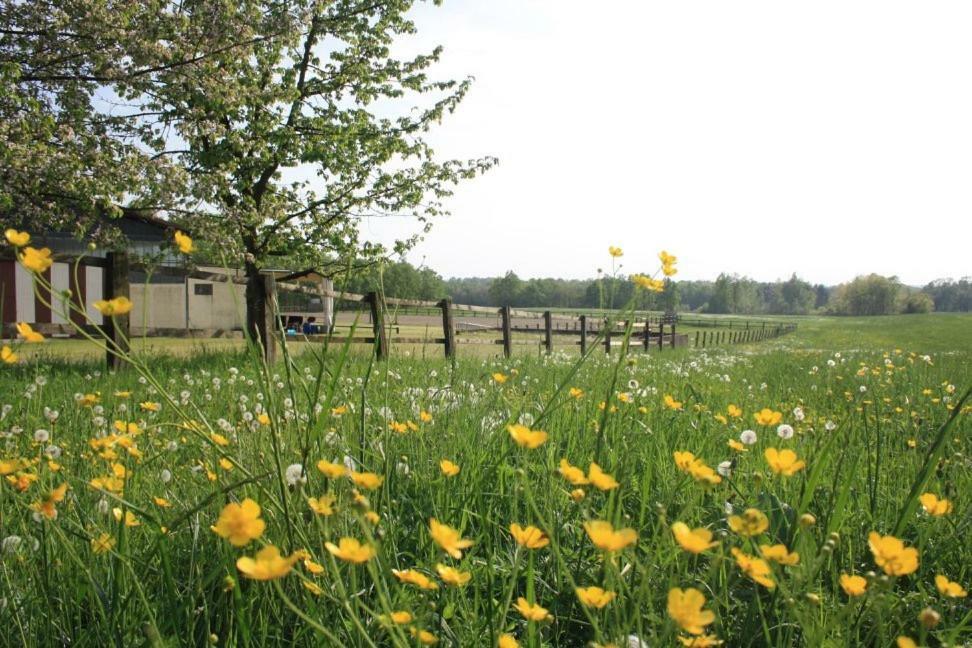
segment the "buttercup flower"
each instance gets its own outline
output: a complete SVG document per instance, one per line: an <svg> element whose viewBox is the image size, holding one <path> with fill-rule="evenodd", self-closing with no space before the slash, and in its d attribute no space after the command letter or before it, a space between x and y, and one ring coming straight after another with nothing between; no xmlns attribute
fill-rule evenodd
<svg viewBox="0 0 972 648"><path fill-rule="evenodd" d="M796 565L799 561L799 552L789 552L784 544L771 545L767 544L763 544L759 546L760 554L767 559L776 562L781 565Z"/></svg>
<svg viewBox="0 0 972 648"><path fill-rule="evenodd" d="M38 249L31 247L23 247L19 259L21 264L28 270L37 274L45 273L53 263L53 259L49 248L44 248Z"/></svg>
<svg viewBox="0 0 972 648"><path fill-rule="evenodd" d="M337 546L330 542L325 543L325 547L329 553L344 561L359 564L366 562L372 558L376 553L374 547L370 545L361 543L357 540L352 538L345 537L340 539Z"/></svg>
<svg viewBox="0 0 972 648"><path fill-rule="evenodd" d="M844 592L851 597L862 596L866 591L868 583L866 579L858 575L850 575L842 573L839 580L841 586Z"/></svg>
<svg viewBox="0 0 972 648"><path fill-rule="evenodd" d="M616 592L606 591L599 587L593 586L583 588L576 588L575 591L581 603L586 606L601 609L611 602L616 596Z"/></svg>
<svg viewBox="0 0 972 648"><path fill-rule="evenodd" d="M458 531L447 525L441 523L433 517L429 520L430 534L434 542L447 553L457 560L462 558L462 550L470 547L475 543L470 539L463 539Z"/></svg>
<svg viewBox="0 0 972 648"><path fill-rule="evenodd" d="M690 529L684 522L675 522L672 526L672 532L676 541L682 549L694 554L698 554L708 549L719 545L718 541L712 541L713 534L710 530L703 528Z"/></svg>
<svg viewBox="0 0 972 648"><path fill-rule="evenodd" d="M667 610L670 617L686 632L693 635L700 635L704 633L704 627L716 621L713 611L702 609L706 602L705 596L698 590L694 588L688 588L684 590L677 588L672 588L668 594Z"/></svg>
<svg viewBox="0 0 972 648"><path fill-rule="evenodd" d="M180 231L176 231L174 235L174 240L181 253L186 254L190 254L195 250L192 238Z"/></svg>
<svg viewBox="0 0 972 648"><path fill-rule="evenodd" d="M216 524L210 528L214 533L226 539L233 545L239 547L245 546L251 541L262 536L266 526L265 521L260 518L261 510L259 504L250 498L246 498L240 503L230 503L223 508Z"/></svg>
<svg viewBox="0 0 972 648"><path fill-rule="evenodd" d="M538 528L534 526L521 527L518 523L512 523L509 529L511 534L519 545L529 549L539 549L549 545L549 538Z"/></svg>
<svg viewBox="0 0 972 648"><path fill-rule="evenodd" d="M121 296L108 300L99 300L94 302L93 306L104 316L118 316L126 314L131 311L133 304L127 297Z"/></svg>
<svg viewBox="0 0 972 648"><path fill-rule="evenodd" d="M615 529L609 521L595 520L584 523L584 528L593 544L599 549L606 552L613 552L620 551L637 542L638 538L637 532L629 528Z"/></svg>
<svg viewBox="0 0 972 648"><path fill-rule="evenodd" d="M592 462L589 467L588 478L591 484L603 491L611 490L617 488L620 484L609 474L604 472L597 463Z"/></svg>
<svg viewBox="0 0 972 648"><path fill-rule="evenodd" d="M728 525L732 531L744 537L752 537L760 534L764 532L768 529L769 523L767 516L757 509L753 508L749 508L744 512L742 516L736 515L729 516L728 521Z"/></svg>
<svg viewBox="0 0 972 648"><path fill-rule="evenodd" d="M26 232L20 232L15 229L11 228L6 230L5 231L5 237L9 244L16 247L25 247L30 241L30 235Z"/></svg>
<svg viewBox="0 0 972 648"><path fill-rule="evenodd" d="M951 502L947 499L939 499L938 496L932 493L924 493L919 498L923 508L929 515L936 516L943 516L951 512L953 508Z"/></svg>
<svg viewBox="0 0 972 648"><path fill-rule="evenodd" d="M785 449L779 450L775 448L767 448L764 454L770 468L774 473L789 477L804 469L806 465L803 460L798 460L795 452L789 449Z"/></svg>
<svg viewBox="0 0 972 648"><path fill-rule="evenodd" d="M619 247L609 246L608 251L610 256L614 258L618 258L623 256L623 250Z"/></svg>
<svg viewBox="0 0 972 648"><path fill-rule="evenodd" d="M544 443L548 439L548 434L543 431L532 431L527 426L520 424L508 425L508 431L511 437L517 445L530 449L535 449Z"/></svg>
<svg viewBox="0 0 972 648"><path fill-rule="evenodd" d="M16 324L16 328L19 336L29 343L40 343L45 341L44 335L36 331L26 322L21 322Z"/></svg>
<svg viewBox="0 0 972 648"><path fill-rule="evenodd" d="M757 425L768 426L778 425L782 419L782 413L778 411L773 411L768 408L764 408L753 415Z"/></svg>
<svg viewBox="0 0 972 648"><path fill-rule="evenodd" d="M412 569L402 570L392 569L392 574L402 582L414 585L421 589L430 590L438 589L438 585L422 573Z"/></svg>
<svg viewBox="0 0 972 648"><path fill-rule="evenodd" d="M589 482L584 472L581 468L571 465L565 458L561 458L558 470L563 477L569 481L572 485L579 486L588 484Z"/></svg>
<svg viewBox="0 0 972 648"><path fill-rule="evenodd" d="M876 563L880 567L889 575L896 576L908 575L917 570L919 562L919 555L917 549L905 546L901 540L893 536L883 536L873 531L869 534L868 543Z"/></svg>
<svg viewBox="0 0 972 648"><path fill-rule="evenodd" d="M738 567L753 581L769 589L774 589L776 584L772 577L772 573L768 563L761 559L746 554L734 547L730 550L736 561Z"/></svg>
<svg viewBox="0 0 972 648"><path fill-rule="evenodd" d="M441 564L436 564L436 570L443 582L454 587L460 587L465 585L470 581L472 574L469 572L464 572L452 567Z"/></svg>
<svg viewBox="0 0 972 648"><path fill-rule="evenodd" d="M457 475L460 471L460 467L458 465L447 459L442 459L439 464L442 474L448 477L453 477Z"/></svg>
<svg viewBox="0 0 972 648"><path fill-rule="evenodd" d="M542 621L548 618L550 615L548 610L536 604L530 604L524 597L519 597L515 606L522 616L529 621Z"/></svg>
<svg viewBox="0 0 972 648"><path fill-rule="evenodd" d="M255 557L244 556L238 559L236 563L237 569L247 578L266 581L280 578L288 574L301 556L299 551L288 557L282 557L277 547L270 545L260 550Z"/></svg>
<svg viewBox="0 0 972 648"><path fill-rule="evenodd" d="M951 581L944 575L936 575L934 580L935 580L936 587L941 594L947 597L956 598L967 597L967 592L959 583Z"/></svg>

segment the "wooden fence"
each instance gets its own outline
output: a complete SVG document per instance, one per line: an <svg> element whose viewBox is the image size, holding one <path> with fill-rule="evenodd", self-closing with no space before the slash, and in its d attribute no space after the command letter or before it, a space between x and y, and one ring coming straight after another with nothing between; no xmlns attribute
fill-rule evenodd
<svg viewBox="0 0 972 648"><path fill-rule="evenodd" d="M569 343L585 354L592 345L600 345L608 355L623 344L624 337L630 326L629 351L684 347L692 345L689 335L677 333L679 327L695 327L694 347L705 348L720 345L758 342L794 331L797 325L790 323L729 319L710 320L701 318L642 315L640 319L620 321L600 313L568 315L554 312L455 304L448 298L436 302L385 297L376 292L358 294L310 288L291 281L278 281L270 273L262 276L267 306L264 321L259 329L267 332L265 348L267 359L273 362L277 355L278 334L283 333L277 307L277 291L292 291L332 298L368 313L372 335L350 337L350 343L373 345L378 358L387 358L392 344L441 344L445 357L455 357L458 345L473 344L501 345L505 356L510 357L516 345L540 345L548 354L554 350L554 338L574 337ZM103 294L107 297L130 296L129 270L143 268L141 264L131 262L127 252L109 252L105 258L59 259L104 268ZM410 337L389 335L396 327L387 321L390 306L401 312L427 315L437 313L441 316L441 337ZM130 323L128 315L105 319L102 330L109 340L107 362L113 369L122 363L119 351L127 351L130 334ZM227 274L165 267L164 272L194 279L244 285L247 279ZM497 317L498 325L455 326L455 315ZM348 340L348 335L333 329L325 334L300 336L307 341ZM200 331L169 329L163 331L147 331L146 334L178 334L199 337ZM487 339L469 335L483 332L498 332L500 339ZM539 336L539 340L523 339L529 336ZM532 320L532 326L522 320Z"/></svg>

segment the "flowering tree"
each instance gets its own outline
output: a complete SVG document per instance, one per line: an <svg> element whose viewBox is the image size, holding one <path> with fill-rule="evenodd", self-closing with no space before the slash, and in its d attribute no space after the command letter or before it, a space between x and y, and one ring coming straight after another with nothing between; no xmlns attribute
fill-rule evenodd
<svg viewBox="0 0 972 648"><path fill-rule="evenodd" d="M35 11L14 2L4 10L21 18L25 34L41 32L56 40L86 27L78 57L89 65L44 78L48 88L82 95L76 122L92 133L91 123L109 117L111 126L95 133L96 142L127 148L107 157L103 165L120 175L107 187L89 187L86 192L113 205L150 208L180 222L198 239L208 240L230 263L242 263L247 280L247 331L265 340L266 303L262 268L286 261L315 267L353 254L358 259L382 255L386 251L359 238L361 217L411 215L427 230L429 218L444 213L443 201L457 182L489 169L495 159L438 161L423 137L430 127L456 108L468 90L470 81L434 81L426 75L442 49L400 60L390 52L396 38L416 31L407 14L416 0L301 0L285 3L262 0L234 2L130 3L125 0L79 0L66 8L45 2L46 10ZM127 31L92 22L88 16L117 5L137 16ZM13 50L44 50L40 37L25 35L12 42ZM109 45L110 57L89 49L99 38ZM135 173L144 186L118 192ZM418 233L395 244L399 252L415 243ZM425 106L415 106L419 94L430 97Z"/></svg>

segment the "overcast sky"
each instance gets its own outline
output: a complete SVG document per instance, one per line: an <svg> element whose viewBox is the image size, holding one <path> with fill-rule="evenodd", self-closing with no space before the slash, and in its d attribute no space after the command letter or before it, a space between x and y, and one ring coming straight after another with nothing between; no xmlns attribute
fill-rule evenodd
<svg viewBox="0 0 972 648"><path fill-rule="evenodd" d="M657 267L656 252L663 248L679 256L682 279L711 279L723 270L769 281L796 273L812 282L835 283L869 272L897 275L910 284L972 274L972 1L714 1L446 0L441 8L425 2L414 11L418 33L406 47L419 49L441 43L445 50L437 72L444 77L476 76L473 89L456 112L429 137L442 157L497 156L501 163L484 177L462 184L448 204L454 215L440 220L408 258L448 276L493 276L512 269L522 277L591 278L599 267L609 267L608 245L622 246L626 271L649 271ZM416 226L407 220L376 219L364 224L366 236L387 242Z"/></svg>

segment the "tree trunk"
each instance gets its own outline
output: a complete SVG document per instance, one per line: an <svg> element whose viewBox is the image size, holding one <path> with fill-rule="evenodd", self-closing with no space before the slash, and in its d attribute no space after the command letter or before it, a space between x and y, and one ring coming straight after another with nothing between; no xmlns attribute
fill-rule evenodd
<svg viewBox="0 0 972 648"><path fill-rule="evenodd" d="M246 333L251 343L259 344L265 356L268 348L268 334L273 333L267 330L267 320L266 277L260 274L260 269L253 263L247 261L244 265L247 282L245 291L246 313Z"/></svg>

